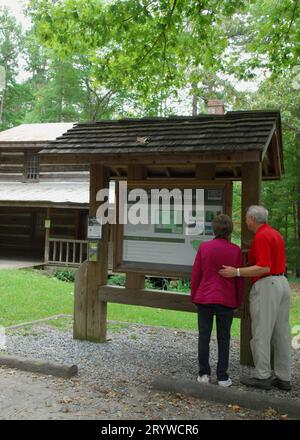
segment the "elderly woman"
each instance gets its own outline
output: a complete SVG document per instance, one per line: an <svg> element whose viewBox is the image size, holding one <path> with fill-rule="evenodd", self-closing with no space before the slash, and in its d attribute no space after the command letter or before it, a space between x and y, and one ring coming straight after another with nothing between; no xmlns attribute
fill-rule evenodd
<svg viewBox="0 0 300 440"><path fill-rule="evenodd" d="M212 226L215 237L213 240L201 243L198 249L193 266L191 282L191 302L197 306L198 312L198 322L199 336L198 345L199 375L197 380L202 383L210 383L211 369L209 363L209 347L213 323L213 318L216 314L216 319L218 350L217 379L220 386L230 386L232 382L228 374L230 338L230 332L234 314L234 310L240 307L242 299L243 289L243 282L241 278L224 278L217 273L223 266L240 267L243 265L242 253L240 248L236 245L230 242L230 237L233 230L233 226L232 221L229 216L222 214L213 219Z"/></svg>

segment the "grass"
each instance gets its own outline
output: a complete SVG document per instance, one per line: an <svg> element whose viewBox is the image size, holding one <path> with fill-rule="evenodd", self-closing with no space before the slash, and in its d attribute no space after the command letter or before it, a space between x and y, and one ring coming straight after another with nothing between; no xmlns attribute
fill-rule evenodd
<svg viewBox="0 0 300 440"><path fill-rule="evenodd" d="M39 319L58 314L73 314L73 284L60 281L55 278L46 277L38 271L16 270L0 270L0 325L7 326Z"/></svg>
<svg viewBox="0 0 300 440"><path fill-rule="evenodd" d="M0 270L0 325L7 326L39 319L59 314L73 314L73 283L63 282L54 277L50 278L38 271L16 270ZM116 331L121 330L124 322L138 323L148 325L197 331L197 315L192 313L172 311L166 310L109 303L108 308L108 320L119 321L121 324L110 324L110 331ZM293 280L292 289L294 290L291 311L291 326L300 325L300 294L299 287L294 286L295 280ZM61 329L70 328L70 320L64 318L50 321L47 323ZM239 320L235 318L232 330L232 336L239 336Z"/></svg>

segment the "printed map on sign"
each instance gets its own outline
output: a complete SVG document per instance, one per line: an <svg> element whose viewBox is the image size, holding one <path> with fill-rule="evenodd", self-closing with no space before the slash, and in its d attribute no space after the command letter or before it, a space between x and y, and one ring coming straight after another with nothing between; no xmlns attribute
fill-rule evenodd
<svg viewBox="0 0 300 440"><path fill-rule="evenodd" d="M149 208L148 224L124 225L123 258L124 263L128 262L165 264L190 266L193 265L195 254L201 242L209 240L213 238L213 234L211 223L214 217L219 214L224 212L224 189L204 189L204 214L205 224L204 229L201 234L195 235L186 235L187 226L191 227L196 224L189 221L181 223L181 219L183 215L182 210L178 210L176 205L172 204L172 198L171 201L170 210L165 210L159 205L155 212L155 224L151 224L151 212ZM128 202L128 212L133 203ZM195 217L195 210L189 213Z"/></svg>

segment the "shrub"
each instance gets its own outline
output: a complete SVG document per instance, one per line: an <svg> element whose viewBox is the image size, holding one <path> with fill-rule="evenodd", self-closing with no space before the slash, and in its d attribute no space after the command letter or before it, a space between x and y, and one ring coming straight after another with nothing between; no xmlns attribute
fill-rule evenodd
<svg viewBox="0 0 300 440"><path fill-rule="evenodd" d="M116 274L109 276L107 283L109 285L125 286L125 279L126 279L124 274Z"/></svg>
<svg viewBox="0 0 300 440"><path fill-rule="evenodd" d="M55 277L60 280L66 282L74 282L75 280L75 272L71 270L58 270L54 273L54 277Z"/></svg>

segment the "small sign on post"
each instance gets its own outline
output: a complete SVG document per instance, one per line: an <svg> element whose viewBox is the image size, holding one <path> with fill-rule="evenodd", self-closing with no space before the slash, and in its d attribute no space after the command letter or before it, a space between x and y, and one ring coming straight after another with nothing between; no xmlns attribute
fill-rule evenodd
<svg viewBox="0 0 300 440"><path fill-rule="evenodd" d="M50 229L51 227L51 220L47 219L45 221L45 229Z"/></svg>
<svg viewBox="0 0 300 440"><path fill-rule="evenodd" d="M102 237L102 224L100 224L96 217L90 217L88 223L88 233L87 235L89 240L100 240Z"/></svg>
<svg viewBox="0 0 300 440"><path fill-rule="evenodd" d="M97 262L98 260L98 246L99 242L96 240L91 240L93 241L89 241L88 248L88 260L91 262Z"/></svg>
<svg viewBox="0 0 300 440"><path fill-rule="evenodd" d="M98 256L99 242L102 238L102 224L98 221L96 217L90 217L88 221L88 232L87 234L89 242L88 247L88 257L89 261L93 262L97 262L98 260Z"/></svg>

